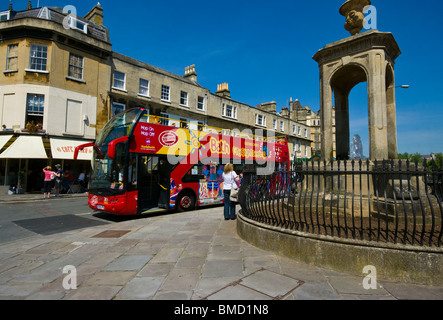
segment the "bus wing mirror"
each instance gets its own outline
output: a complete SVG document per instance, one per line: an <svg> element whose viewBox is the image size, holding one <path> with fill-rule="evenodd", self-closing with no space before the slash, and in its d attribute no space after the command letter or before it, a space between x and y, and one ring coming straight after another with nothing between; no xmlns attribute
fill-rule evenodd
<svg viewBox="0 0 443 320"><path fill-rule="evenodd" d="M77 160L78 159L78 155L80 151L81 151L85 148L90 147L92 147L96 144L94 142L90 142L90 143L83 144L76 147L74 151L74 160Z"/></svg>
<svg viewBox="0 0 443 320"><path fill-rule="evenodd" d="M129 137L127 136L125 136L114 140L109 143L108 148L108 155L109 159L115 159L115 155L116 145L118 144L129 140Z"/></svg>

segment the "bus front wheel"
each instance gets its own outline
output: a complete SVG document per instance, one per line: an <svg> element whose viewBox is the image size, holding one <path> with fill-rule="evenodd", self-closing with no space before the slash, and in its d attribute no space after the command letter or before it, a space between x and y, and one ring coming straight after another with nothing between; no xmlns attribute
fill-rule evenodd
<svg viewBox="0 0 443 320"><path fill-rule="evenodd" d="M180 195L179 200L178 198L177 208L179 212L190 211L195 209L195 198L192 194L188 193L183 193L185 194Z"/></svg>

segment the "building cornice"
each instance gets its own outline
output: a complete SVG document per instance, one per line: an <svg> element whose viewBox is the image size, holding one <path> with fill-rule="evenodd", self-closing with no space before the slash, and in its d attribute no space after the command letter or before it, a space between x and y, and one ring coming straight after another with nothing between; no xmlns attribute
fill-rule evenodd
<svg viewBox="0 0 443 320"><path fill-rule="evenodd" d="M319 50L312 58L321 65L330 61L334 61L345 54L356 54L372 49L382 49L386 51L390 59L393 63L400 55L401 51L392 33L384 32L380 32L377 30L372 30L349 37L332 43L327 45L322 49Z"/></svg>
<svg viewBox="0 0 443 320"><path fill-rule="evenodd" d="M0 22L0 41L4 41L13 39L28 38L34 38L58 42L84 50L101 57L106 57L110 55L112 51L112 45L111 43L99 40L75 30L70 29L66 29L61 25L53 21L29 17Z"/></svg>

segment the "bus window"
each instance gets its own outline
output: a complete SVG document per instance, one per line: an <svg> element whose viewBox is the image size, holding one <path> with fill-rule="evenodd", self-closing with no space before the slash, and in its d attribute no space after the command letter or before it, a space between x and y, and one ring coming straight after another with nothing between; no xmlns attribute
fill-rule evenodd
<svg viewBox="0 0 443 320"><path fill-rule="evenodd" d="M182 180L184 182L198 182L203 179L205 179L205 175L202 172L202 166L204 166L200 163L201 164L194 165L184 176Z"/></svg>

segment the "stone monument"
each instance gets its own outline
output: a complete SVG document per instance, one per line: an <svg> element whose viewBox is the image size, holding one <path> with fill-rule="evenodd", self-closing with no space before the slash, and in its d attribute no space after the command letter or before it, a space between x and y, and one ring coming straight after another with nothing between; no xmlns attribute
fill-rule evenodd
<svg viewBox="0 0 443 320"><path fill-rule="evenodd" d="M362 82L367 82L368 101L369 147L371 160L397 159L397 140L394 67L396 58L402 54L392 34L375 30L370 30L360 33L364 27L364 8L371 4L371 0L348 0L340 7L340 14L346 17L345 29L351 33L352 36L327 45L316 53L313 58L319 65L320 75L320 102L322 123L322 156L329 161L333 159L333 115L332 108L335 103L336 145L336 159L349 159L350 149L349 110L349 94L356 85Z"/></svg>
<svg viewBox="0 0 443 320"><path fill-rule="evenodd" d="M362 143L361 138L358 134L355 134L353 139L351 143L350 159L358 160L363 159L365 158L363 152L363 147Z"/></svg>
<svg viewBox="0 0 443 320"><path fill-rule="evenodd" d="M358 33L363 29L364 25L364 8L372 4L370 0L348 0L341 6L340 10L340 14L346 17L345 29L351 33L352 36Z"/></svg>

